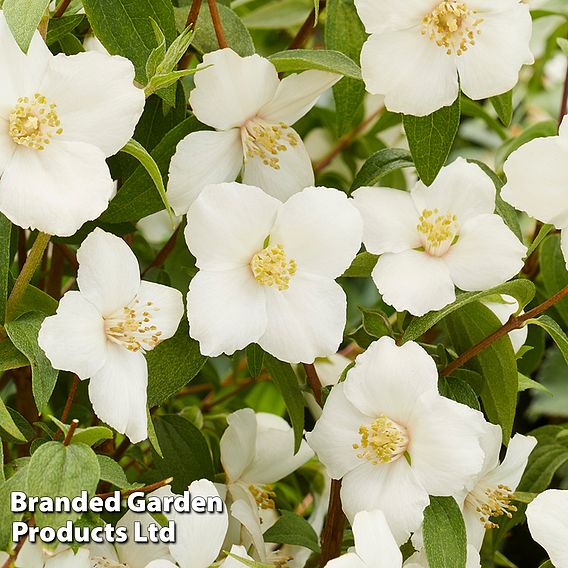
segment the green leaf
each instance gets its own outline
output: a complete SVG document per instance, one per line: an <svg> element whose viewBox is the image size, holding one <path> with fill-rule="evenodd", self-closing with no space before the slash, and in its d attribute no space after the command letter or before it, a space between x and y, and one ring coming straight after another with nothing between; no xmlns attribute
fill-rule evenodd
<svg viewBox="0 0 568 568"><path fill-rule="evenodd" d="M423 537L429 568L462 568L466 567L467 551L467 542L465 524L459 507L453 497L434 497L430 496L430 504L424 511Z"/></svg>
<svg viewBox="0 0 568 568"><path fill-rule="evenodd" d="M189 382L197 375L207 361L207 357L201 355L198 342L189 337L187 323L183 322L174 336L161 344L147 354L148 372L148 406L152 407L161 404Z"/></svg>
<svg viewBox="0 0 568 568"><path fill-rule="evenodd" d="M29 284L22 299L14 309L12 313L12 319L16 319L25 314L31 312L39 312L47 316L55 314L58 304L56 300L41 290Z"/></svg>
<svg viewBox="0 0 568 568"><path fill-rule="evenodd" d="M363 165L357 174L353 182L350 190L351 192L362 186L373 186L377 184L381 178L398 169L414 166L411 154L407 150L394 148L386 148L378 151L370 156Z"/></svg>
<svg viewBox="0 0 568 568"><path fill-rule="evenodd" d="M153 448L160 458L163 458L163 453L159 444L151 414L149 409L147 406L147 418L148 438Z"/></svg>
<svg viewBox="0 0 568 568"><path fill-rule="evenodd" d="M27 53L29 47L32 39L44 15L49 4L49 0L4 0L2 8L8 25L17 43L24 53Z"/></svg>
<svg viewBox="0 0 568 568"><path fill-rule="evenodd" d="M197 72L197 69L184 69L186 70L173 71L171 72L153 76L145 89L146 98L150 96L154 93L158 93L164 89L174 84L182 78L188 76Z"/></svg>
<svg viewBox="0 0 568 568"><path fill-rule="evenodd" d="M109 428L102 426L92 426L94 427L82 428L77 428L74 432L71 441L72 444L80 443L89 446L93 446L104 440L113 439L113 433ZM54 416L48 417L59 427L66 436L70 426L62 422Z"/></svg>
<svg viewBox="0 0 568 568"><path fill-rule="evenodd" d="M539 256L539 260L541 275L547 296L551 297L563 288L568 285L568 272L566 269L566 263L560 245L560 235L554 234L545 238L540 247ZM564 298L554 305L554 309L560 314L565 325L568 325L568 298Z"/></svg>
<svg viewBox="0 0 568 568"><path fill-rule="evenodd" d="M12 223L0 212L0 324L5 323L6 304L7 300L9 279L11 260L11 243ZM2 359L0 356L0 367Z"/></svg>
<svg viewBox="0 0 568 568"><path fill-rule="evenodd" d="M529 248L526 256L527 258L533 254L541 243L542 243L549 233L555 229L554 225L549 224L545 224L541 226L541 227L537 235L532 242Z"/></svg>
<svg viewBox="0 0 568 568"><path fill-rule="evenodd" d="M403 122L411 153L418 173L423 183L428 186L433 182L440 170L444 166L451 149L459 128L461 109L459 96L451 106L442 108L427 117L416 117L408 115L403 115Z"/></svg>
<svg viewBox="0 0 568 568"><path fill-rule="evenodd" d="M286 544L300 546L307 548L316 553L320 552L319 540L315 531L306 519L290 511L282 510L281 515L277 522L264 533L263 537L266 542L278 544Z"/></svg>
<svg viewBox="0 0 568 568"><path fill-rule="evenodd" d="M353 0L329 0L326 7L325 30L325 47L330 50L340 51L355 62L359 62L362 45L368 39L364 27L358 16ZM352 125L365 93L365 86L361 81L346 77L333 86L333 91L336 109L337 132L339 136L343 135ZM316 6L320 4L316 1Z"/></svg>
<svg viewBox="0 0 568 568"><path fill-rule="evenodd" d="M568 39L560 37L556 39L558 45L562 51L564 55L568 56Z"/></svg>
<svg viewBox="0 0 568 568"><path fill-rule="evenodd" d="M81 24L85 16L82 14L76 14L74 15L51 19L49 25L46 40L47 45L50 46L56 43L70 33Z"/></svg>
<svg viewBox="0 0 568 568"><path fill-rule="evenodd" d="M540 383L526 376L519 372L518 376L519 380L519 384L518 388L519 392L523 392L530 389L537 390L545 393L550 396L554 396L554 394L546 387Z"/></svg>
<svg viewBox="0 0 568 568"><path fill-rule="evenodd" d="M476 392L466 380L453 376L449 377L440 377L438 383L438 388L441 395L455 401L468 406L477 410L481 410L478 398Z"/></svg>
<svg viewBox="0 0 568 568"><path fill-rule="evenodd" d="M260 5L255 9L243 16L243 22L246 27L250 29L261 29L265 30L286 29L292 27L301 25L306 19L310 12L310 8L309 3L302 0L279 0L276 2L266 2Z"/></svg>
<svg viewBox="0 0 568 568"><path fill-rule="evenodd" d="M489 296L503 294L513 296L519 304L519 309L523 309L535 296L536 289L534 285L531 281L524 279L517 279L497 286L487 291L475 292L467 292L458 294L456 301L453 303L436 312L431 312L423 316L413 319L404 332L404 341L416 340L435 325L450 314L458 310L464 306L483 299Z"/></svg>
<svg viewBox="0 0 568 568"><path fill-rule="evenodd" d="M264 359L264 352L260 346L256 344L250 344L246 349L247 364L249 372L252 377L258 377L262 371Z"/></svg>
<svg viewBox="0 0 568 568"><path fill-rule="evenodd" d="M12 491L22 491L27 494L27 464L17 468L15 473L9 479L0 482L0 511L2 511L2 515L0 515L0 550L6 550L13 545L11 538L12 532L12 523L19 521L23 518L23 513L12 513L10 507L10 500Z"/></svg>
<svg viewBox="0 0 568 568"><path fill-rule="evenodd" d="M375 338L379 338L385 336L392 336L393 332L392 327L387 316L383 311L376 309L371 309L359 306L359 310L361 311L363 318L362 324L365 331L371 336Z"/></svg>
<svg viewBox="0 0 568 568"><path fill-rule="evenodd" d="M5 327L9 337L14 344L27 358L31 364L32 376L32 389L35 402L39 412L42 412L48 403L58 378L59 371L54 369L43 351L38 345L37 340L40 328L45 316L36 312L32 312L22 316L17 319L7 323Z"/></svg>
<svg viewBox="0 0 568 568"><path fill-rule="evenodd" d="M29 366L30 364L28 360L13 344L8 338L0 341L0 373L9 370Z"/></svg>
<svg viewBox="0 0 568 568"><path fill-rule="evenodd" d="M331 72L355 79L362 80L360 68L355 62L341 52L330 50L312 50L296 49L279 52L269 56L268 58L275 66L278 72L297 72L312 69L316 69Z"/></svg>
<svg viewBox="0 0 568 568"><path fill-rule="evenodd" d="M222 26L228 43L235 52L242 56L248 56L255 53L255 48L251 35L237 14L227 6L217 3L219 13ZM195 35L192 42L192 46L200 53L202 54L214 51L218 49L218 43L216 35L209 10L205 7L200 11L195 30ZM184 14L182 27L185 27L185 23L188 13L188 9L183 9Z"/></svg>
<svg viewBox="0 0 568 568"><path fill-rule="evenodd" d="M47 442L38 448L32 456L28 467L27 480L28 496L49 497L63 496L71 498L81 495L81 491L86 490L90 495L94 495L100 476L100 466L96 455L91 448L83 444L74 444L66 446L58 442ZM49 526L56 529L64 525L67 520L75 520L81 515L75 512L65 513L43 513L38 511L34 514L37 527L44 527Z"/></svg>
<svg viewBox="0 0 568 568"><path fill-rule="evenodd" d="M504 443L508 443L511 433L516 410L518 387L518 378L516 360L510 339L505 336L492 343L489 347L482 351L468 363L471 368L479 373L482 378L481 399L488 418L490 422L501 425ZM490 309L478 303L470 303L451 313L445 320L451 340L457 352L461 354L487 337L501 327L501 323Z"/></svg>
<svg viewBox="0 0 568 568"><path fill-rule="evenodd" d="M107 0L83 0L83 5L92 28L96 35L110 53L124 56L132 61L136 70L136 80L144 86L148 80L146 73L146 63L152 51L156 45L155 35L150 18L155 21L163 33L168 44L174 41L177 35L172 3L168 0L115 0L111 2Z"/></svg>
<svg viewBox="0 0 568 568"><path fill-rule="evenodd" d="M16 424L4 402L0 397L0 427L13 437L20 441L24 442L27 440Z"/></svg>
<svg viewBox="0 0 568 568"><path fill-rule="evenodd" d="M299 450L302 440L304 425L304 400L297 377L290 364L282 362L265 352L264 360L265 366L271 376L274 383L280 392L285 402L293 427L295 439L295 453Z"/></svg>
<svg viewBox="0 0 568 568"><path fill-rule="evenodd" d="M509 138L508 132L498 120L488 113L485 109L479 102L473 101L462 95L461 98L461 112L463 116L469 116L475 118L479 118L483 120L489 128L495 132L499 136L503 142L507 141Z"/></svg>
<svg viewBox="0 0 568 568"><path fill-rule="evenodd" d="M156 457L155 464L163 478L173 477L172 489L176 494L184 491L192 481L203 478L214 480L214 470L209 448L203 434L189 421L179 415L166 415L154 420L155 429L163 454L163 458Z"/></svg>
<svg viewBox="0 0 568 568"><path fill-rule="evenodd" d="M101 221L111 223L119 223L129 221L135 221L163 209L163 202L155 184L145 168L141 164L119 189L117 196L112 200L108 209L101 217ZM153 159L159 168L163 179L167 175L169 164L178 143L190 133L207 128L191 116L172 129L150 153Z"/></svg>
<svg viewBox="0 0 568 568"><path fill-rule="evenodd" d="M121 466L110 457L105 455L98 454L97 457L100 469L100 480L105 481L119 488L128 490L142 486L142 484L135 483L131 484L128 480Z"/></svg>
<svg viewBox="0 0 568 568"><path fill-rule="evenodd" d="M512 90L505 93L490 98L490 101L496 111L498 116L501 121L505 126L509 126L511 122L513 113L513 92Z"/></svg>
<svg viewBox="0 0 568 568"><path fill-rule="evenodd" d="M526 325L537 325L546 331L554 341L560 350L566 362L568 363L568 337L558 323L550 317L546 315L541 315L540 317L527 320Z"/></svg>
<svg viewBox="0 0 568 568"><path fill-rule="evenodd" d="M351 265L342 276L345 277L354 277L361 278L370 277L373 270L378 260L378 256L367 252L362 252L356 256Z"/></svg>

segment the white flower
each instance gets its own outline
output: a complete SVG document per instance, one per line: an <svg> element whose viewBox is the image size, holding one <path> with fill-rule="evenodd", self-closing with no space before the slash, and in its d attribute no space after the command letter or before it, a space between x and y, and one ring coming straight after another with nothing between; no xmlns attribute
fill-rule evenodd
<svg viewBox="0 0 568 568"><path fill-rule="evenodd" d="M263 557L266 552L261 534L267 527L261 527L261 513L274 509L272 484L289 475L309 460L314 455L306 442L302 441L298 452L294 455L294 434L292 428L283 418L267 413L255 413L250 409L240 409L227 417L228 426L223 435L220 442L221 461L226 475L226 483L229 496L228 501L233 503L231 513L248 531L259 554Z"/></svg>
<svg viewBox="0 0 568 568"><path fill-rule="evenodd" d="M296 122L312 108L321 94L339 80L339 75L316 70L293 74L280 81L273 63L257 55L242 57L230 49L222 49L205 55L200 70L195 76L196 88L191 92L190 101L195 116L206 125L212 126L215 130L191 133L179 143L170 165L168 193L169 201L177 215L183 215L204 187L208 185L236 180L244 164L243 183L261 187L282 201L315 182L312 166L302 140L290 126Z"/></svg>
<svg viewBox="0 0 568 568"><path fill-rule="evenodd" d="M144 91L134 86L134 67L130 61L121 57L92 52L69 56L62 54L53 56L37 32L26 56L14 40L0 11L0 74L2 81L0 92L0 211L17 225L61 236L73 235L86 221L95 219L106 209L114 193L114 185L105 159L119 151L131 137L145 105Z"/></svg>
<svg viewBox="0 0 568 568"><path fill-rule="evenodd" d="M364 221L364 244L369 252L381 255L373 272L372 276L385 302L400 311L407 310L414 315L420 316L431 310L438 310L456 300L455 287L465 291L487 290L513 277L522 267L526 248L495 212L495 188L492 181L479 167L460 158L443 169L429 188L419 181L410 193L384 187L360 188L353 194Z"/></svg>
<svg viewBox="0 0 568 568"><path fill-rule="evenodd" d="M190 208L185 235L188 247L197 260L198 273L191 281L188 296L188 315L191 337L199 341L203 355L217 356L222 353L230 354L254 342L279 359L292 363L313 362L316 357L327 356L336 352L342 339L346 315L346 297L342 289L334 280L348 268L359 249L362 230L361 216L344 193L326 188L308 188L293 196L284 205L258 188L235 183L208 186Z"/></svg>
<svg viewBox="0 0 568 568"><path fill-rule="evenodd" d="M549 489L537 496L527 507L526 513L529 529L534 540L545 549L556 568L568 568L568 540L566 536L568 532L568 490L561 490Z"/></svg>
<svg viewBox="0 0 568 568"><path fill-rule="evenodd" d="M568 269L568 202L566 198L566 188L568 184L568 117L564 117L558 136L534 139L520 147L507 158L503 168L508 180L501 193L502 198L511 205L544 223L551 224L561 231L561 246Z"/></svg>
<svg viewBox="0 0 568 568"><path fill-rule="evenodd" d="M487 98L507 92L516 85L522 64L531 64L534 60L529 48L532 28L532 23L528 7L517 0L499 0L495 2L484 0L415 0L401 4L395 0L355 0L356 7L367 32L371 35L364 45L361 54L361 66L364 79L368 92L385 95L385 105L390 111L419 116L427 115L442 107L451 105L458 96L460 86L466 95L475 100Z"/></svg>
<svg viewBox="0 0 568 568"><path fill-rule="evenodd" d="M183 301L179 291L159 284L141 281L138 261L124 240L97 228L84 241L77 252L79 267L77 279L79 291L67 292L61 300L56 315L46 318L40 330L38 341L54 368L74 372L82 379L90 378L89 395L95 412L100 419L127 436L135 443L147 438L147 413L146 408L147 366L144 354L175 333L183 313Z"/></svg>
<svg viewBox="0 0 568 568"><path fill-rule="evenodd" d="M333 388L325 404L322 416L306 438L333 479L343 479L341 493L343 509L350 520L361 510L379 509L383 511L397 542L401 544L421 525L424 509L429 503L429 495L452 495L473 479L482 467L483 455L479 440L485 421L480 413L439 395L437 387L438 376L434 361L417 343L409 342L398 348L391 338L383 337L369 346L368 350L357 358L355 366L348 372L346 380Z"/></svg>
<svg viewBox="0 0 568 568"><path fill-rule="evenodd" d="M483 466L474 482L468 485L467 489L455 498L462 507L467 533L468 543L479 550L482 544L486 529L497 527L498 517L503 516L510 517L516 509L511 502L512 496L518 485L527 464L528 457L536 445L537 441L534 437L517 434L510 440L505 458L500 465L499 458L502 441L502 427L487 423L480 441L485 454Z"/></svg>
<svg viewBox="0 0 568 568"><path fill-rule="evenodd" d="M481 300L481 303L490 309L497 317L502 324L506 323L512 315L517 313L519 305L517 300L513 297L508 295L501 295L495 299L487 299ZM526 341L528 334L528 328L525 326L521 328L511 331L508 336L512 344L513 349L517 354ZM521 311L520 314L525 313Z"/></svg>
<svg viewBox="0 0 568 568"><path fill-rule="evenodd" d="M91 568L91 563L89 557L89 550L86 548L81 548L75 553L72 549L67 546L60 545L55 551L50 551L44 550L40 542L31 543L30 541L26 541L21 549L15 562L15 568ZM0 563L5 560L0 552Z"/></svg>
<svg viewBox="0 0 568 568"><path fill-rule="evenodd" d="M384 514L379 509L371 511L361 511L355 515L352 527L355 545L353 550L328 562L326 566L330 568L402 568L402 555L392 534Z"/></svg>
<svg viewBox="0 0 568 568"><path fill-rule="evenodd" d="M172 220L167 210L160 211L145 217L139 220L136 225L148 243L152 245L159 245L165 243L172 235L174 231L179 225L182 217L174 216L174 222L172 225Z"/></svg>

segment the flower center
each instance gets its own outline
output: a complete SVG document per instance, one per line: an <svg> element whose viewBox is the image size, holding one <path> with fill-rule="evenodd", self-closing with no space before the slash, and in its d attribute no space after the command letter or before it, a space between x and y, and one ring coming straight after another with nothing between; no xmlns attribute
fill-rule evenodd
<svg viewBox="0 0 568 568"><path fill-rule="evenodd" d="M251 269L255 278L261 285L268 286L275 286L279 291L287 290L292 276L296 273L297 267L296 261L293 259L288 260L282 244L274 246L269 246L254 255L250 263Z"/></svg>
<svg viewBox="0 0 568 568"><path fill-rule="evenodd" d="M118 310L109 316L105 318L105 331L108 339L126 348L131 351L150 350L160 344L162 332L157 330L157 326L152 324L152 319L159 310L150 300L143 305L137 297L127 306Z"/></svg>
<svg viewBox="0 0 568 568"><path fill-rule="evenodd" d="M255 500L258 506L262 509L275 509L275 505L274 498L276 497L276 493L273 490L273 485L267 485L262 487L257 485L251 484L248 488Z"/></svg>
<svg viewBox="0 0 568 568"><path fill-rule="evenodd" d="M449 249L453 243L458 233L457 217L450 212L441 215L438 209L430 210L425 208L419 218L419 223L417 229L420 234L422 243L426 252L433 256L443 256Z"/></svg>
<svg viewBox="0 0 568 568"><path fill-rule="evenodd" d="M91 557L91 568L128 568L128 565L125 563L119 563L115 561L106 558L100 557Z"/></svg>
<svg viewBox="0 0 568 568"><path fill-rule="evenodd" d="M361 436L360 444L353 444L353 448L357 450L362 450L356 456L361 459L366 459L376 465L382 463L387 463L395 461L401 457L406 452L409 442L409 438L406 428L400 425L384 415L381 415L372 422L369 426L363 425L358 429Z"/></svg>
<svg viewBox="0 0 568 568"><path fill-rule="evenodd" d="M501 484L495 487L477 487L467 495L466 502L480 514L480 521L486 529L498 528L498 524L490 521L489 518L503 516L512 517L512 513L517 511L517 508L511 504L513 492L509 487Z"/></svg>
<svg viewBox="0 0 568 568"><path fill-rule="evenodd" d="M54 135L58 135L62 134L63 130L56 111L56 105L48 103L47 99L43 95L36 93L32 99L25 97L19 98L17 104L9 115L9 133L14 142L32 149L39 150L44 150L45 146L49 144Z"/></svg>
<svg viewBox="0 0 568 568"><path fill-rule="evenodd" d="M455 54L460 56L475 44L476 36L481 33L480 26L483 22L483 18L478 18L475 11L468 8L466 2L460 2L456 0L442 1L432 12L423 18L422 29L421 33L436 43L439 47L443 47L449 55Z"/></svg>
<svg viewBox="0 0 568 568"><path fill-rule="evenodd" d="M241 129L241 135L244 152L247 158L259 157L265 165L269 166L276 170L280 169L280 160L278 154L287 150L289 146L294 147L298 145L299 141L297 135L289 129L287 125L283 123L276 124L269 124L259 119L254 119L248 121Z"/></svg>

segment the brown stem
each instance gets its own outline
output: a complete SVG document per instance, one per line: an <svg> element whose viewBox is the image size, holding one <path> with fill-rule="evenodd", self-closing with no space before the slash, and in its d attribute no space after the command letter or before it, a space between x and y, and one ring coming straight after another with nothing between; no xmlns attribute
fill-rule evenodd
<svg viewBox="0 0 568 568"><path fill-rule="evenodd" d="M71 2L71 0L62 0L56 10L53 17L56 18L63 16L63 15L69 6Z"/></svg>
<svg viewBox="0 0 568 568"><path fill-rule="evenodd" d="M179 226L174 232L170 238L163 247L158 253L154 259L142 272L141 276L144 277L151 268L156 267L161 267L164 263L169 255L173 250L175 246L179 232Z"/></svg>
<svg viewBox="0 0 568 568"><path fill-rule="evenodd" d="M342 509L340 493L341 487L341 480L331 480L331 487L329 504L326 522L322 534L322 544L320 560L320 567L322 568L331 560L340 556L345 522L345 517Z"/></svg>
<svg viewBox="0 0 568 568"><path fill-rule="evenodd" d="M54 249L56 249L60 251L74 271L77 271L79 266L76 255L77 254L66 245L59 243L54 242L53 245Z"/></svg>
<svg viewBox="0 0 568 568"><path fill-rule="evenodd" d="M1 568L10 568L15 563L22 548L26 541L27 541L28 535L24 535L26 536L21 537L17 543L14 549L11 553L7 560L3 563ZM35 524L32 518L28 523L29 526L33 526Z"/></svg>
<svg viewBox="0 0 568 568"><path fill-rule="evenodd" d="M227 42L225 36L220 17L216 0L208 0L208 4L217 39L219 46L219 48L223 49L229 47Z"/></svg>
<svg viewBox="0 0 568 568"><path fill-rule="evenodd" d="M546 301L525 313L519 316L512 315L508 321L501 327L465 352L456 359L441 371L441 376L447 376L484 350L493 343L513 330L521 328L525 322L539 315L548 309L568 295L568 286L566 286Z"/></svg>
<svg viewBox="0 0 568 568"><path fill-rule="evenodd" d="M70 410L79 384L79 379L77 375L73 375L73 380L68 396L65 406L60 419L61 422L65 423L69 415ZM54 437L54 441L58 439L62 433L62 429L59 429Z"/></svg>
<svg viewBox="0 0 568 568"><path fill-rule="evenodd" d="M144 492L144 493L153 491L171 483L175 478L171 477L150 485L135 489L127 490L121 492L121 496L125 497L135 492ZM98 497L106 498L114 496L114 492L105 493L97 494Z"/></svg>
<svg viewBox="0 0 568 568"><path fill-rule="evenodd" d="M53 246L52 250L50 270L47 279L45 290L48 294L58 301L61 297L61 290L63 274L64 270L65 258L59 248ZM42 262L42 269L43 267L43 262L46 262L47 255L44 255Z"/></svg>
<svg viewBox="0 0 568 568"><path fill-rule="evenodd" d="M316 24L316 11L314 7L311 12L290 44L288 49L299 49L303 47L314 32ZM319 14L325 8L326 0L319 0Z"/></svg>
<svg viewBox="0 0 568 568"><path fill-rule="evenodd" d="M68 446L70 444L75 431L79 423L78 419L74 419L71 423L68 431L65 437L63 444L64 446Z"/></svg>
<svg viewBox="0 0 568 568"><path fill-rule="evenodd" d="M303 365L305 370L308 382L313 392L315 398L320 407L322 406L322 386L314 364L308 364L304 363Z"/></svg>
<svg viewBox="0 0 568 568"><path fill-rule="evenodd" d="M198 18L202 2L202 0L193 0L186 22L186 28L190 27L194 29Z"/></svg>
<svg viewBox="0 0 568 568"><path fill-rule="evenodd" d="M126 436L114 453L113 456L116 461L120 460L130 445L130 441Z"/></svg>

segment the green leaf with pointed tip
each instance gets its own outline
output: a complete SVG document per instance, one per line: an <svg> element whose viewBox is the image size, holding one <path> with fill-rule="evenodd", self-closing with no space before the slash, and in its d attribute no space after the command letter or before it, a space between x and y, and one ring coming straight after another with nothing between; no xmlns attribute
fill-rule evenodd
<svg viewBox="0 0 568 568"><path fill-rule="evenodd" d="M354 61L339 51L327 50L315 50L298 49L279 52L271 55L268 58L275 66L278 72L298 72L311 69L314 69L331 72L355 79L362 80L360 68Z"/></svg>
<svg viewBox="0 0 568 568"><path fill-rule="evenodd" d="M29 47L33 37L48 7L50 0L4 0L2 7L6 21L17 43L24 53L27 53Z"/></svg>
<svg viewBox="0 0 568 568"><path fill-rule="evenodd" d="M373 270L378 260L378 256L367 252L362 252L356 256L351 265L341 277L352 277L361 278L370 277Z"/></svg>
<svg viewBox="0 0 568 568"><path fill-rule="evenodd" d="M568 285L568 272L566 269L566 263L560 245L560 235L554 234L546 237L541 244L539 252L539 262L542 278L547 296L551 297L563 288ZM560 315L565 325L568 325L568 298L564 298L555 304L554 308Z"/></svg>
<svg viewBox="0 0 568 568"><path fill-rule="evenodd" d="M512 90L505 93L490 98L490 101L494 108L498 116L501 121L505 126L509 126L511 122L513 113L513 92Z"/></svg>
<svg viewBox="0 0 568 568"><path fill-rule="evenodd" d="M30 364L28 360L12 343L9 338L0 341L0 373L9 370L29 366Z"/></svg>
<svg viewBox="0 0 568 568"><path fill-rule="evenodd" d="M110 457L106 455L99 454L97 457L100 469L100 480L110 483L120 489L127 490L137 488L143 486L143 484L136 483L132 484L129 482L121 466Z"/></svg>
<svg viewBox="0 0 568 568"><path fill-rule="evenodd" d="M546 331L554 341L560 350L566 362L568 363L568 337L564 331L556 321L547 315L541 315L540 317L527 320L527 325L537 325Z"/></svg>
<svg viewBox="0 0 568 568"><path fill-rule="evenodd" d="M264 359L264 352L260 346L256 344L251 344L246 348L247 364L249 372L252 377L258 377L262 371Z"/></svg>
<svg viewBox="0 0 568 568"><path fill-rule="evenodd" d="M16 424L4 402L0 397L0 427L4 430L9 434L18 440L19 440L25 443L26 439Z"/></svg>
<svg viewBox="0 0 568 568"><path fill-rule="evenodd" d="M290 511L282 510L281 515L277 522L268 529L263 535L265 542L280 544L286 544L300 546L307 548L316 553L320 552L319 540L315 531L306 519Z"/></svg>
<svg viewBox="0 0 568 568"><path fill-rule="evenodd" d="M412 155L407 150L395 148L385 148L376 152L367 159L357 174L351 186L350 192L354 191L358 188L364 186L373 186L377 184L381 178L401 168L413 167Z"/></svg>
<svg viewBox="0 0 568 568"><path fill-rule="evenodd" d="M0 324L3 324L5 320L6 304L7 300L11 258L11 243L12 223L0 212ZM2 361L1 356L0 361Z"/></svg>

